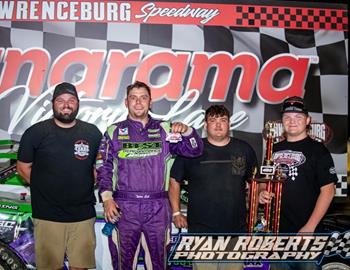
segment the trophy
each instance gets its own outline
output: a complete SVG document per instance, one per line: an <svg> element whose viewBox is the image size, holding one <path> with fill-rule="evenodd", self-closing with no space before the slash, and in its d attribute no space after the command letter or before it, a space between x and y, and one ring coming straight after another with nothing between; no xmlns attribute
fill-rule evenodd
<svg viewBox="0 0 350 270"><path fill-rule="evenodd" d="M272 156L275 133L274 130L274 123L269 121L265 124L266 146L266 155L263 164L260 168L260 174L264 177L256 177L257 169L254 169L252 178L250 182L249 195L249 209L248 228L248 232L272 232L277 233L279 230L280 215L283 178L281 169L276 167L272 160ZM275 196L271 202L264 205L263 210L259 209L259 184L263 183L266 185L266 189L269 193L273 192Z"/></svg>

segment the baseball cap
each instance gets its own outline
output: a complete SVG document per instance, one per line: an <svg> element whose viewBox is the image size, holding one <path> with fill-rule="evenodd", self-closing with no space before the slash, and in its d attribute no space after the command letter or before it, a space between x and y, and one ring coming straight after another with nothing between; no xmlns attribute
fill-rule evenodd
<svg viewBox="0 0 350 270"><path fill-rule="evenodd" d="M296 96L294 96L286 99L283 103L281 111L282 113L291 112L297 112L301 113L308 114L308 111L305 105L304 99L300 97Z"/></svg>
<svg viewBox="0 0 350 270"><path fill-rule="evenodd" d="M74 96L79 100L79 99L75 86L69 83L65 82L64 82L57 85L56 86L54 90L52 101L53 101L59 96L63 94L70 94Z"/></svg>

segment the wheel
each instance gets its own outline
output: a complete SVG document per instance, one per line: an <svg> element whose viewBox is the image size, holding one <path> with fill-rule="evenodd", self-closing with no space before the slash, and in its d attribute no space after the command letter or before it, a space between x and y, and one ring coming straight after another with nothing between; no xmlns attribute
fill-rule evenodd
<svg viewBox="0 0 350 270"><path fill-rule="evenodd" d="M26 265L18 255L8 246L4 243L0 241L0 270L25 270L27 269Z"/></svg>

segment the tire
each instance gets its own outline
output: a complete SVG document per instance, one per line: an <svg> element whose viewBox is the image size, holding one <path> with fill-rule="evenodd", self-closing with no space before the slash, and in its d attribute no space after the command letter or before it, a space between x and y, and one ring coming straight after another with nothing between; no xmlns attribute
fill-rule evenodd
<svg viewBox="0 0 350 270"><path fill-rule="evenodd" d="M6 265L4 264L6 263L2 264L2 261L0 261L0 270L10 270L10 268Z"/></svg>
<svg viewBox="0 0 350 270"><path fill-rule="evenodd" d="M329 263L325 265L322 266L322 270L349 270L350 268L348 265L342 263L334 262L333 263Z"/></svg>
<svg viewBox="0 0 350 270"><path fill-rule="evenodd" d="M27 269L26 265L23 261L9 246L4 243L0 241L0 270L25 270Z"/></svg>

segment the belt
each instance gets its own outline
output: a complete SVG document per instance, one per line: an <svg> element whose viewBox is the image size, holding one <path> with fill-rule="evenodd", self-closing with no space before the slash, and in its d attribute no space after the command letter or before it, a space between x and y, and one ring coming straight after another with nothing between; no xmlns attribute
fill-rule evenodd
<svg viewBox="0 0 350 270"><path fill-rule="evenodd" d="M165 191L161 192L137 192L131 191L133 192L125 191L117 191L115 196L114 197L118 199L155 199L168 198L168 192Z"/></svg>

